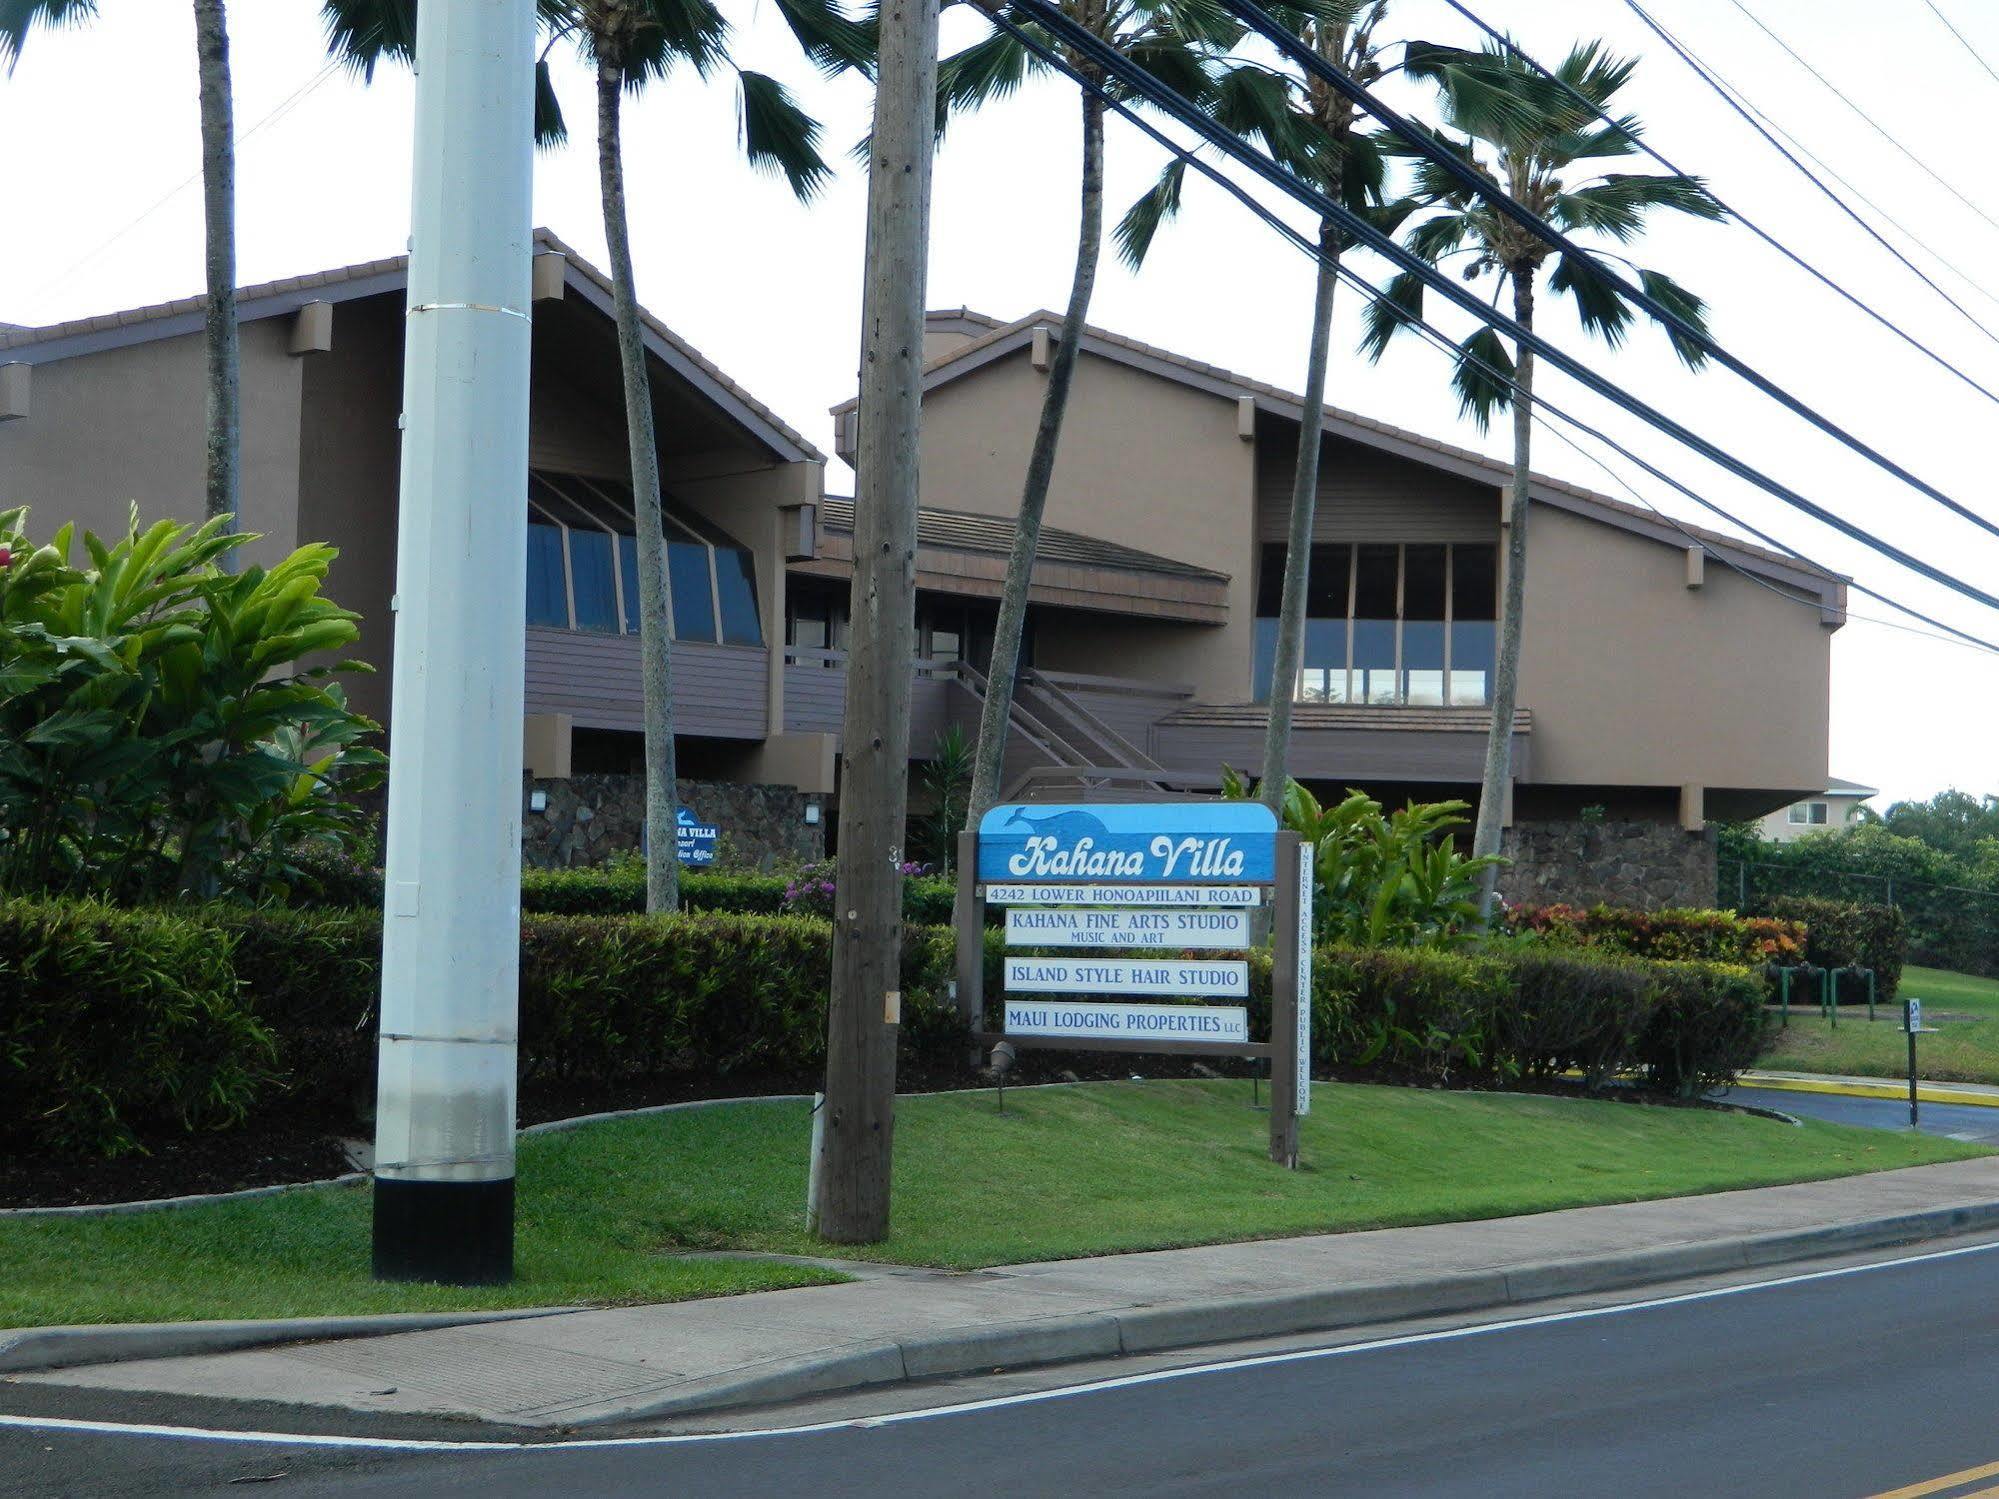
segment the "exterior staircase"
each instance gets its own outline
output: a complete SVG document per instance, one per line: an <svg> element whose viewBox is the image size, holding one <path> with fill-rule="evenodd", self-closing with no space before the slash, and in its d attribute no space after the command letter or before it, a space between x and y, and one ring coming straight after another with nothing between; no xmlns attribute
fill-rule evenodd
<svg viewBox="0 0 1999 1499"><path fill-rule="evenodd" d="M1213 770L1178 770L1164 767L1058 683L1028 669L1018 679L1010 711L1005 801L1065 800L1084 795L1097 800L1140 799L1213 793L1221 782ZM956 681L982 709L989 686L987 677L966 662L955 663Z"/></svg>

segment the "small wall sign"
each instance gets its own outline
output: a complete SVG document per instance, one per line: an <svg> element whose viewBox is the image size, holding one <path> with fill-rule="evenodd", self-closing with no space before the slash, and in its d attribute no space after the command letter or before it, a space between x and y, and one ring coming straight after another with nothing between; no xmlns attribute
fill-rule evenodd
<svg viewBox="0 0 1999 1499"><path fill-rule="evenodd" d="M987 881L1086 881L1269 884L1275 879L1274 818L1259 802L1217 802L1069 805L1012 804L995 807L982 818L978 834L978 877Z"/></svg>
<svg viewBox="0 0 1999 1499"><path fill-rule="evenodd" d="M1251 946L1248 913L1241 909L1212 910L1050 909L1010 907L1006 913L1006 940L1009 947L1044 948L1140 948L1242 950Z"/></svg>
<svg viewBox="0 0 1999 1499"><path fill-rule="evenodd" d="M700 823L688 808L681 806L677 812L676 844L678 860L685 865L702 866L714 864L719 835L719 827Z"/></svg>
<svg viewBox="0 0 1999 1499"><path fill-rule="evenodd" d="M1249 1041L1247 1010L1239 1006L1182 1006L1149 1004L1135 1005L1099 1001L1007 1000L1003 1023L1007 1035L1093 1040L1202 1042L1240 1045Z"/></svg>
<svg viewBox="0 0 1999 1499"><path fill-rule="evenodd" d="M1240 960L1134 960L1049 958L1008 956L1004 966L1005 987L1009 993L1131 994L1184 997L1246 997L1249 992L1247 962Z"/></svg>

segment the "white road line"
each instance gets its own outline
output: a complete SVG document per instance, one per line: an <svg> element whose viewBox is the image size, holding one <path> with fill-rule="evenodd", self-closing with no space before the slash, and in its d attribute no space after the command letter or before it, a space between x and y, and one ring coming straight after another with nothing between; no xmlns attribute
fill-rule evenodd
<svg viewBox="0 0 1999 1499"><path fill-rule="evenodd" d="M710 1444L880 1427L995 1410L1239 1370L1345 1357L1662 1308L1998 1251L1999 1241L1601 1307L1569 1310L1330 1347L1263 1354L1090 1381L1074 1385L873 1416L800 1425L712 1432L546 1442L407 1439L233 1430L0 1414L0 1429L82 1433L224 1443L403 1452L555 1452Z"/></svg>

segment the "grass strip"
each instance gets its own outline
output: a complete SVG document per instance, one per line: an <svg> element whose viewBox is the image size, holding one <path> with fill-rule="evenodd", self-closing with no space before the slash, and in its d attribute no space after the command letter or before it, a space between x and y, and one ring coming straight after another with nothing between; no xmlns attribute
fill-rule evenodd
<svg viewBox="0 0 1999 1499"><path fill-rule="evenodd" d="M909 1098L898 1103L894 1232L884 1245L838 1250L844 1256L957 1268L1318 1232L1464 1220L1817 1179L1979 1155L1979 1147L1925 1136L1626 1103L1348 1085L1320 1085L1302 1133L1305 1169L1289 1174L1265 1159L1266 1121L1243 1082L1159 1082L1010 1090L1003 1115L989 1091ZM369 1277L367 1189L325 1189L151 1214L0 1222L0 1325L266 1317L548 1304L651 1302L818 1283L838 1277L801 1265L677 1256L688 1249L828 1253L802 1229L809 1117L804 1103L774 1100L615 1121L521 1141L517 1282L485 1290L376 1285Z"/></svg>

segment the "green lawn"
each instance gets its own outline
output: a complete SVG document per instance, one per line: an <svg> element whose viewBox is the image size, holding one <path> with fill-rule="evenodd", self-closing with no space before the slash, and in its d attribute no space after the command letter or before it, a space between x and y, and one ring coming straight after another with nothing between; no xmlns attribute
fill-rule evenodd
<svg viewBox="0 0 1999 1499"><path fill-rule="evenodd" d="M1931 1080L1999 1084L1999 981L1943 970L1914 967L1905 969L1900 995L1923 999L1925 1025L1938 1027L1939 1033L1918 1038L1918 1075ZM1844 1005L1836 1031L1820 1018L1816 1005L1793 1005L1789 1028L1772 1031L1773 1041L1761 1064L1772 1068L1815 1073L1906 1078L1907 1054L1899 1001L1879 1008L1873 1025L1866 1022L1864 1006Z"/></svg>
<svg viewBox="0 0 1999 1499"><path fill-rule="evenodd" d="M1012 1091L1002 1116L988 1092L903 1099L898 1109L895 1233L871 1258L956 1267L1322 1231L1476 1218L1842 1175L1981 1154L1957 1141L1812 1123L1800 1128L1748 1116L1602 1102L1321 1084L1302 1136L1306 1170L1287 1174L1265 1159L1266 1123L1239 1082L1156 1082ZM376 1286L367 1277L367 1192L333 1188L206 1208L110 1218L0 1222L0 1325L671 1299L808 1283L828 1277L786 1264L673 1258L675 1249L753 1249L824 1253L801 1229L809 1119L802 1103L771 1101L619 1121L522 1141L519 1281L500 1291Z"/></svg>

